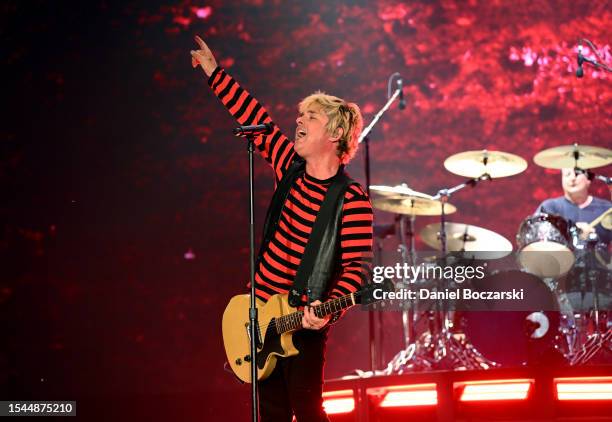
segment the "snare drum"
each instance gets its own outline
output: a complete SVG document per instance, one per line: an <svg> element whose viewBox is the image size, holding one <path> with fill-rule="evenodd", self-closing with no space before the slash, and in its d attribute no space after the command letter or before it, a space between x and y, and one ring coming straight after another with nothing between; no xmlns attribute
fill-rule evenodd
<svg viewBox="0 0 612 422"><path fill-rule="evenodd" d="M568 272L573 266L575 259L572 246L572 241L568 224L566 220L559 216L546 214L536 214L523 220L519 228L516 238L519 249L518 260L523 269L539 277L548 278L556 278Z"/></svg>

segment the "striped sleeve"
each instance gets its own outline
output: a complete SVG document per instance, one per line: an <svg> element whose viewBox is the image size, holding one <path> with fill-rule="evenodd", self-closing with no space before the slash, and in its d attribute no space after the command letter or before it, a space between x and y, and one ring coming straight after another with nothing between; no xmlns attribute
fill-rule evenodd
<svg viewBox="0 0 612 422"><path fill-rule="evenodd" d="M336 285L330 294L330 300L358 291L370 278L372 259L373 227L373 213L371 204L366 194L358 184L352 184L346 192L342 219L341 234L341 258L342 272Z"/></svg>
<svg viewBox="0 0 612 422"><path fill-rule="evenodd" d="M221 67L217 67L208 79L208 84L229 112L240 125L254 125L273 122L264 107L244 89L227 73ZM275 125L272 134L256 136L255 145L265 160L273 167L277 181L281 179L284 172L288 167L294 155L293 143Z"/></svg>

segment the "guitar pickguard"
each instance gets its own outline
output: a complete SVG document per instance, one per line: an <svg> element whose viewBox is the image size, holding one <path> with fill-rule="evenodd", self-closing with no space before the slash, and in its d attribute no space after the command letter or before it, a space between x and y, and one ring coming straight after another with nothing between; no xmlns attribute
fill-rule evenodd
<svg viewBox="0 0 612 422"><path fill-rule="evenodd" d="M281 344L281 336L276 333L275 327L275 323L276 318L273 318L268 325L264 338L264 345L262 349L258 352L257 357L257 365L259 369L263 369L267 359L273 353L281 356L285 355L283 348Z"/></svg>

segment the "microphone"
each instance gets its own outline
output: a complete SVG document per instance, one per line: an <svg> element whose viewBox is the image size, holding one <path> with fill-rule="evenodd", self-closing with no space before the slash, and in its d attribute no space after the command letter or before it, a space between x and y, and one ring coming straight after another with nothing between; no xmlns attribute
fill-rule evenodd
<svg viewBox="0 0 612 422"><path fill-rule="evenodd" d="M406 107L406 103L404 98L403 89L403 81L400 77L397 81L397 85L399 90L400 90L399 97L399 108L400 110L404 110Z"/></svg>
<svg viewBox="0 0 612 422"><path fill-rule="evenodd" d="M582 68L583 63L585 60L583 55L582 54L582 45L581 43L578 47L578 51L577 60L578 67L576 71L576 77L581 79L584 75L583 66Z"/></svg>
<svg viewBox="0 0 612 422"><path fill-rule="evenodd" d="M267 123L263 124L255 125L240 126L232 130L235 136L242 137L253 136L263 134L268 134L272 133L274 125L273 123Z"/></svg>

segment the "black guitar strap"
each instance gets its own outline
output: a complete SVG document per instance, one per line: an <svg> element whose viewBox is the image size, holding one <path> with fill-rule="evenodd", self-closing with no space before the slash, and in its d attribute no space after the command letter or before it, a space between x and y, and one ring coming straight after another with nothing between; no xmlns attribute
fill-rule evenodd
<svg viewBox="0 0 612 422"><path fill-rule="evenodd" d="M320 209L318 213L311 233L294 280L293 286L289 294L289 304L294 307L302 305L302 296L308 293L307 287L315 262L316 257L325 231L326 226L330 219L334 217L335 206L339 200L344 195L351 179L344 173L344 166L341 166L326 193Z"/></svg>

